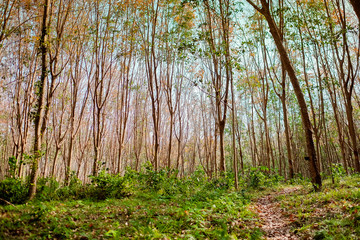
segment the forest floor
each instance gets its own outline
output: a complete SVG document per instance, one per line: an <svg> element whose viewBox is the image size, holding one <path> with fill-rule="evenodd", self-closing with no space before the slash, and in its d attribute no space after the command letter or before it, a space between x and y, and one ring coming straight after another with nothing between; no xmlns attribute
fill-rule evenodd
<svg viewBox="0 0 360 240"><path fill-rule="evenodd" d="M0 206L0 239L78 239L82 240L93 239L252 239L313 239L317 240L326 239L360 239L360 176L338 179L333 183L325 180L323 190L317 193L313 192L310 184L305 182L293 185L281 184L255 189L244 188L238 191L231 189L222 189L217 186L199 188L197 191L170 195L166 195L162 189L155 191L138 191L127 197L120 199L109 199L101 201L86 200L48 201L35 201L20 205L12 205Z"/></svg>
<svg viewBox="0 0 360 240"><path fill-rule="evenodd" d="M254 208L258 215L261 220L262 224L261 228L265 234L266 239L279 240L298 240L297 236L291 231L292 227L291 225L292 219L286 216L285 215L285 210L281 209L278 202L274 200L275 197L283 195L296 194L296 192L301 187L297 186L295 187L287 187L280 190L264 196L258 199L254 206Z"/></svg>

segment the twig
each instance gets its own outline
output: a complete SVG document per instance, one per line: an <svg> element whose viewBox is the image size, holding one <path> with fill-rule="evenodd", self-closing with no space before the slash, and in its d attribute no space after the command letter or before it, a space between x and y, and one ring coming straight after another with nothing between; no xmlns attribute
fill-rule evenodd
<svg viewBox="0 0 360 240"><path fill-rule="evenodd" d="M0 198L0 201L2 201L9 205L13 206L13 207L17 208L17 206L16 206L10 202L4 199Z"/></svg>

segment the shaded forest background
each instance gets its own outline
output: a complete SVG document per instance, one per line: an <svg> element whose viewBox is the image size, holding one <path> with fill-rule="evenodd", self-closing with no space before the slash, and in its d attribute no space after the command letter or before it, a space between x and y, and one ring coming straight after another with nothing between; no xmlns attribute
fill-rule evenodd
<svg viewBox="0 0 360 240"><path fill-rule="evenodd" d="M96 175L102 170L115 174L124 174L127 167L139 171L148 160L156 171L165 168L177 170L180 177L188 175L201 166L210 178L226 171L241 172L247 167L263 166L287 179L297 176L310 177L318 184L313 174L330 174L336 169L347 173L360 172L359 157L360 92L359 85L359 21L356 14L356 3L343 0L279 0L275 1L185 0L128 0L124 1L106 0L89 1L85 0L5 1L0 2L0 141L0 178L10 175L36 182L37 177L53 177L68 184L71 174L88 183L88 175ZM309 154L309 136L313 141L314 155ZM305 108L310 125L303 124ZM296 91L295 79L302 93ZM302 94L304 102L298 100Z"/></svg>

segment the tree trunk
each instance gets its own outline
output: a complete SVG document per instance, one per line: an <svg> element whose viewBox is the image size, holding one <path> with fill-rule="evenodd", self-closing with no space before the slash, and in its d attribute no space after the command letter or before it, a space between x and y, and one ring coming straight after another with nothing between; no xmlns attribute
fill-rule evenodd
<svg viewBox="0 0 360 240"><path fill-rule="evenodd" d="M350 0L351 5L352 5L355 12L359 20L360 23L360 1L358 0Z"/></svg>
<svg viewBox="0 0 360 240"><path fill-rule="evenodd" d="M35 130L33 152L33 160L31 170L29 185L29 190L28 195L30 200L34 199L36 192L36 185L38 174L38 169L39 161L41 157L41 138L42 140L41 132L41 128L43 123L44 113L45 91L45 87L48 74L48 68L47 55L48 51L47 44L48 30L47 23L50 1L48 0L44 0L44 4L43 13L41 33L40 42L41 64L41 74L40 79L37 83L35 87L37 87L36 91L37 99L36 107L37 107L35 116L34 121Z"/></svg>
<svg viewBox="0 0 360 240"><path fill-rule="evenodd" d="M280 34L275 22L270 13L270 9L269 5L265 0L261 0L263 8L259 9L251 0L247 0L251 5L263 15L268 23L270 30L270 32L274 40L285 68L289 75L290 79L292 85L299 105L302 121L305 136L306 140L306 144L307 152L308 156L305 157L305 160L309 161L309 166L310 174L313 186L315 191L320 191L322 186L322 182L319 170L317 166L317 159L316 152L314 144L313 137L312 127L308 111L306 102L293 66L286 50L282 42Z"/></svg>
<svg viewBox="0 0 360 240"><path fill-rule="evenodd" d="M219 140L220 154L219 171L222 172L220 173L225 172L226 167L225 166L225 161L224 144L224 137L225 121L220 121L219 124Z"/></svg>
<svg viewBox="0 0 360 240"><path fill-rule="evenodd" d="M348 120L348 124L349 132L352 144L354 159L355 167L355 171L358 173L360 173L359 153L358 150L357 143L357 139L355 125L353 119L353 108L351 102L351 96L352 95L348 94L344 97L346 97L345 104L347 120Z"/></svg>
<svg viewBox="0 0 360 240"><path fill-rule="evenodd" d="M170 112L170 123L169 140L168 150L167 159L167 167L169 171L171 167L171 157L172 143L173 127L174 122L173 124L174 119L173 121L174 115L173 117L173 112Z"/></svg>
<svg viewBox="0 0 360 240"><path fill-rule="evenodd" d="M289 175L290 179L293 179L294 177L294 170L292 156L292 152L290 138L290 129L288 121L287 110L286 104L285 101L285 96L284 94L285 90L283 87L283 94L281 99L283 112L284 117L283 118L285 129L286 143L287 151L287 155L289 167Z"/></svg>

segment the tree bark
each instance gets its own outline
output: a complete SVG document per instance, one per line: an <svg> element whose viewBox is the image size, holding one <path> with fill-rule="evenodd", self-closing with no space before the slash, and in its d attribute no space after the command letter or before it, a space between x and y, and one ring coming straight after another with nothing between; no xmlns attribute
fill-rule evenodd
<svg viewBox="0 0 360 240"><path fill-rule="evenodd" d="M351 4L352 5L355 12L359 20L360 23L360 1L358 0L349 0Z"/></svg>

